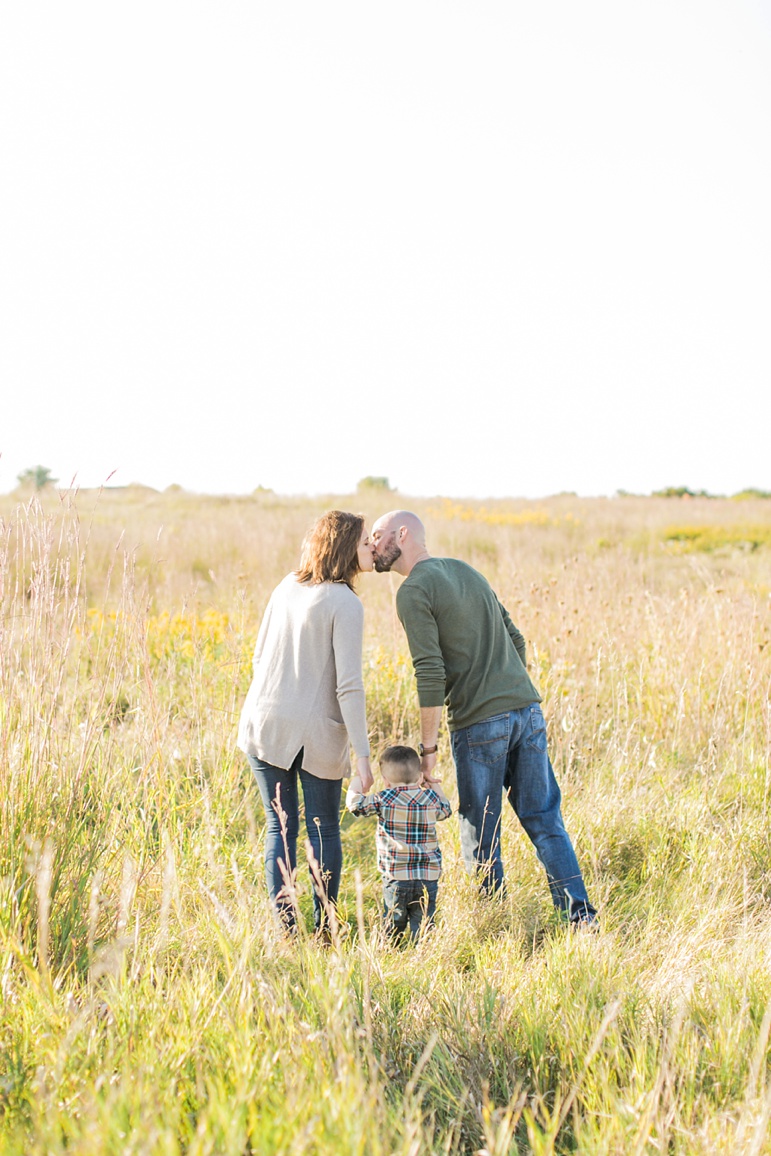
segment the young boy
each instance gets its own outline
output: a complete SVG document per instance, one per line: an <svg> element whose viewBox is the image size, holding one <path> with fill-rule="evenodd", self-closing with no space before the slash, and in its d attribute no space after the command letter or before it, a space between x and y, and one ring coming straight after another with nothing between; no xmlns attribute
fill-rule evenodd
<svg viewBox="0 0 771 1156"><path fill-rule="evenodd" d="M398 939L409 924L411 938L417 937L424 914L427 924L432 924L441 869L441 853L436 836L436 822L450 817L451 805L436 783L430 787L421 785L421 765L417 751L405 746L389 746L383 754L380 763L385 789L372 795L362 794L359 776L353 775L346 796L346 808L357 816L377 814L378 818L376 837L379 869L383 878L384 918L387 933Z"/></svg>

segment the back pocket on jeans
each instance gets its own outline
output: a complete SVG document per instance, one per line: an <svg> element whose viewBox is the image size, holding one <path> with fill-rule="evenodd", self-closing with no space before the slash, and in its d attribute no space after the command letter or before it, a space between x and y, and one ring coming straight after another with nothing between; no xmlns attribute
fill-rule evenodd
<svg viewBox="0 0 771 1156"><path fill-rule="evenodd" d="M472 761L493 765L500 759L505 758L508 748L510 726L508 714L501 714L484 720L467 728L466 732L469 749L469 754Z"/></svg>

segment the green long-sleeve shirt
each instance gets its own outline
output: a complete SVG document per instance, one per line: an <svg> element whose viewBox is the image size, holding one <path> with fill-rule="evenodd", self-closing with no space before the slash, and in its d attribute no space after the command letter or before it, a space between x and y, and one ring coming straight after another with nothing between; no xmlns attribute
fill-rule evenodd
<svg viewBox="0 0 771 1156"><path fill-rule="evenodd" d="M526 670L525 640L484 576L463 561L445 558L430 558L416 564L397 592L395 607L406 633L416 675L420 707L447 706L449 731L454 731L500 713L542 701Z"/></svg>

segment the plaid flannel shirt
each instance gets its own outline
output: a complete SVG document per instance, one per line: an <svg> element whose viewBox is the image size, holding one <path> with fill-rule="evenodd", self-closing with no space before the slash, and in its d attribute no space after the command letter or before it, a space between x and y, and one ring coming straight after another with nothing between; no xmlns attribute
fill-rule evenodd
<svg viewBox="0 0 771 1156"><path fill-rule="evenodd" d="M436 823L451 816L451 805L429 787L416 786L388 787L374 795L365 795L351 790L347 791L346 806L356 816L378 815L376 838L379 869L384 878L401 881L416 880L438 880L441 873L441 853L436 835Z"/></svg>

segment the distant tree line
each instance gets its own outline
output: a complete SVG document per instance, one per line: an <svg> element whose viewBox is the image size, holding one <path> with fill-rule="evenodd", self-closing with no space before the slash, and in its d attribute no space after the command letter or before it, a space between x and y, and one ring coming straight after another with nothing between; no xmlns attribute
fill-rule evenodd
<svg viewBox="0 0 771 1156"><path fill-rule="evenodd" d="M38 491L57 484L59 479L53 477L50 468L38 465L24 470L17 475L18 482L23 486L31 485ZM695 490L685 486L668 486L654 492L649 496L668 498L723 498L727 495L712 494L703 489ZM394 492L387 476L366 476L357 482L357 493L364 493L373 491L382 492ZM752 499L771 499L771 491L751 487L729 496L735 500ZM616 491L618 497L646 496L620 489ZM255 492L273 492L260 485ZM168 487L169 490L182 488L180 487Z"/></svg>
<svg viewBox="0 0 771 1156"><path fill-rule="evenodd" d="M705 490L693 490L685 486L669 486L660 490L654 491L651 496L655 497L674 498L717 498L726 497L726 495L713 494ZM771 499L771 491L754 488L747 488L739 492L729 496L733 499Z"/></svg>

